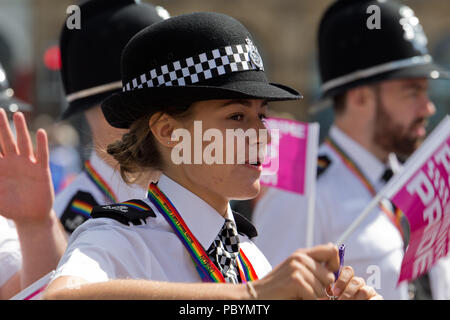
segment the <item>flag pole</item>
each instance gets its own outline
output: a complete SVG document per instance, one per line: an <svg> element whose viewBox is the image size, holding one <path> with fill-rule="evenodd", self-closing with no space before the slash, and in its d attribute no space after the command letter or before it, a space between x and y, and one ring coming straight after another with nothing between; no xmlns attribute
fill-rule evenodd
<svg viewBox="0 0 450 320"><path fill-rule="evenodd" d="M313 123L309 124L309 128L310 132L308 133L307 150L312 153L307 156L307 175L306 184L308 189L307 192L308 195L307 200L307 218L306 241L306 247L310 249L313 245L314 235L314 225L315 203L316 188L317 170L318 147L319 141L319 123Z"/></svg>
<svg viewBox="0 0 450 320"><path fill-rule="evenodd" d="M336 242L336 244L338 247L345 242L348 238L355 230L365 219L378 205L380 201L384 198L384 193L386 192L381 192L376 195L365 209L357 218L346 230Z"/></svg>
<svg viewBox="0 0 450 320"><path fill-rule="evenodd" d="M365 209L358 217L347 229L341 236L336 243L338 247L345 242L348 238L361 223L367 217L369 213L377 207L381 201L385 196L386 192L384 191L389 188L385 186L373 199ZM394 167L392 169L395 176L402 170L398 167ZM390 161L391 164L396 162ZM390 158L393 154L389 154Z"/></svg>

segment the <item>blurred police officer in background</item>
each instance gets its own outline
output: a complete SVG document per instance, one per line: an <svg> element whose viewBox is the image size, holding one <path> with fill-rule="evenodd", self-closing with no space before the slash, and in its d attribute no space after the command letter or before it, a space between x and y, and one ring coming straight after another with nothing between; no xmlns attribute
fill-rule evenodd
<svg viewBox="0 0 450 320"><path fill-rule="evenodd" d="M62 63L61 75L69 106L63 115L64 120L77 113L84 113L91 130L94 150L85 165L85 169L55 200L54 211L47 207L48 203L41 203L48 197L43 193L51 193L53 186L46 184L39 188L40 193L29 194L26 190L32 187L28 183L23 183L20 178L29 179L25 172L15 171L14 161L30 162L30 174L35 177L36 183L48 180L41 177L51 173L40 165L49 161L39 157L44 149L48 149L46 134L42 131L37 135L38 153L33 153L31 142L23 114L19 113L13 118L17 134L17 142L14 138L4 111L1 112L0 127L1 131L0 194L1 213L7 220L0 216L0 274L0 299L9 298L55 268L66 247L66 237L59 222L58 217L68 233L72 232L76 227L87 219L93 206L144 197L150 177L146 177L138 184L129 187L114 170L115 162L105 151L108 144L120 138L124 131L110 127L104 118L100 108L101 101L121 88L120 73L120 59L122 50L130 39L141 30L168 17L168 12L161 8L131 0L92 0L83 2L80 6L81 14L81 29L68 29L64 23L61 35L60 44ZM30 111L31 108L13 97L13 92L6 80L6 75L1 67L0 72L0 103L9 113L19 111ZM2 166L9 169L2 170Z"/></svg>
<svg viewBox="0 0 450 320"><path fill-rule="evenodd" d="M119 139L127 131L111 127L106 121L99 104L110 95L121 90L120 61L122 50L130 39L141 30L152 24L163 20L169 16L165 9L133 0L92 0L81 3L81 29L69 29L64 25L61 32L60 45L62 63L61 74L67 100L69 104L62 116L64 120L76 114L84 114L92 135L92 152L84 167L84 171L65 189L56 198L54 208L67 232L71 233L76 227L89 218L92 207L101 204L110 204L133 198L139 199L145 197L148 184L151 177L147 175L135 184L130 186L124 183L118 172L114 170L117 164L115 160L106 153L106 146Z"/></svg>
<svg viewBox="0 0 450 320"><path fill-rule="evenodd" d="M427 119L435 113L435 107L428 97L429 79L448 78L447 72L435 65L427 49L427 39L417 17L409 7L393 1L355 0L341 0L333 3L326 11L321 19L318 35L319 63L322 84L321 89L323 97L332 99L335 116L334 122L325 141L319 150L318 173L314 227L314 243L335 242L365 208L376 194L402 165L397 156L404 160L416 150L426 135ZM407 299L412 297L405 282L396 287L404 251L408 242L409 227L406 218L389 203L384 203L359 226L348 240L345 261L354 267L356 274L365 275L368 284L374 286L385 299ZM306 212L294 212L297 200L295 195L285 197L285 192L276 190L278 197L272 194L271 201L280 201L278 212L270 212L262 206L256 206L253 220L261 236L255 242L275 265L292 251L291 246L305 246ZM445 292L450 285L444 281L449 275L442 274L439 281L431 281L431 288L435 298L444 298L436 292ZM264 238L264 229L274 227L285 230L277 239ZM426 298L431 294L421 290L418 294ZM450 274L449 267L441 269ZM377 12L373 16L367 12ZM440 263L447 263L444 258Z"/></svg>

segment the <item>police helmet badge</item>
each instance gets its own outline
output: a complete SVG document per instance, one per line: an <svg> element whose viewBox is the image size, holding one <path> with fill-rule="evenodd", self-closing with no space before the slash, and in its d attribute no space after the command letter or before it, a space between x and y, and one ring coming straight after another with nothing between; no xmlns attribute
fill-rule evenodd
<svg viewBox="0 0 450 320"><path fill-rule="evenodd" d="M155 9L157 13L161 18L165 20L169 18L170 18L170 14L164 7L160 6L156 6Z"/></svg>
<svg viewBox="0 0 450 320"><path fill-rule="evenodd" d="M407 6L402 6L399 11L402 18L400 18L399 23L401 24L404 31L404 39L411 42L415 49L419 51L423 54L425 54L428 52L427 47L428 41L423 29L420 23L413 10Z"/></svg>
<svg viewBox="0 0 450 320"><path fill-rule="evenodd" d="M249 47L249 56L253 64L260 70L264 70L263 62L258 50L251 40L248 37L245 41Z"/></svg>

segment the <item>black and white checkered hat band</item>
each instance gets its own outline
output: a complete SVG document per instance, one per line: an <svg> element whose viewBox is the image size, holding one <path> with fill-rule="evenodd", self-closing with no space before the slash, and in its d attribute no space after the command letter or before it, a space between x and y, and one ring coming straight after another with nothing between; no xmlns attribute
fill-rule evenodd
<svg viewBox="0 0 450 320"><path fill-rule="evenodd" d="M124 92L145 88L165 86L182 86L191 85L208 79L235 72L251 70L264 70L262 60L257 50L251 43L228 46L212 50L184 60L179 60L153 69L126 83L123 87Z"/></svg>

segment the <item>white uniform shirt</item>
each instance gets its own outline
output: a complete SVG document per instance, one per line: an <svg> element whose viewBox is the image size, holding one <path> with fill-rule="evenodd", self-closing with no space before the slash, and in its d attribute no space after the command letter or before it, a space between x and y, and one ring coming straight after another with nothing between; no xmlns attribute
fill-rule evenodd
<svg viewBox="0 0 450 320"><path fill-rule="evenodd" d="M297 249L306 247L307 204L308 198L305 196L275 188L268 188L264 195L257 202L252 215L252 220L258 232L258 236L253 240L264 254L272 266L276 266L282 262Z"/></svg>
<svg viewBox="0 0 450 320"><path fill-rule="evenodd" d="M20 249L20 245L14 223L13 221L5 219L4 217L0 216L0 287L2 287L13 275L19 271L21 267L22 257Z"/></svg>
<svg viewBox="0 0 450 320"><path fill-rule="evenodd" d="M408 299L406 281L397 288L394 287L399 275L403 253L399 248L403 246L403 241L391 222L387 220L385 214L378 209L369 216L364 225L358 228L353 237L349 238L345 255L345 262L353 266L356 274L358 270L362 276L365 267L367 276L363 276L372 285L378 283L369 280L376 280L375 274L377 265L381 269L379 287L374 285L379 293L386 299ZM317 222L315 232L317 244L323 241L335 241L342 233L342 229L338 232L329 234L326 229L328 221L333 223L333 229L345 224L335 219L335 212L352 212L345 221L349 225L357 216L356 210L351 211L353 206L358 201L350 199L356 194L357 185L352 181L342 178L342 182L349 181L344 184L336 180L332 181L334 177L338 179L339 173L350 172L336 156L334 152L324 144L318 154L325 154L333 158L330 168L323 173L324 177L319 179L317 183L316 214L320 222ZM355 162L378 192L384 185L380 178L386 167L372 155L337 128L333 126L330 131L330 135L337 143ZM447 257L440 260L429 270L429 277L431 292L433 299L450 299L450 261ZM392 153L389 157L389 165L396 173L402 166ZM339 197L347 194L348 204L339 203ZM365 207L371 201L367 194ZM362 254L364 246L368 248L367 254ZM372 260L368 255L372 252L376 255ZM333 169L333 163L337 160L339 165ZM351 188L346 191L342 186L348 186ZM351 252L353 245L355 249L354 256ZM377 263L376 259L377 255L381 257ZM362 212L363 206L358 210ZM385 252L384 258L380 256Z"/></svg>
<svg viewBox="0 0 450 320"><path fill-rule="evenodd" d="M93 206L113 203L89 177L87 173L83 170L70 185L57 195L53 208L67 231L71 231L87 219L85 216L72 212L70 208L71 204L74 200L79 199L88 203ZM137 185L127 185L120 176L120 172L106 164L94 151L90 157L89 161L93 168L105 181L112 190L117 198L117 202L121 202L132 199L141 199L146 196L146 190Z"/></svg>
<svg viewBox="0 0 450 320"><path fill-rule="evenodd" d="M80 191L92 196L92 205L101 204L109 204L111 202L97 186L92 181L87 175L86 172L82 172L72 183L57 196L53 208L65 227L69 229L74 228L88 218L75 214L66 219L63 216L73 200ZM8 281L14 274L20 270L22 259L20 244L14 222L6 219L0 216L0 287ZM102 178L106 181L117 197L119 202L125 201L131 199L140 199L146 196L146 191L139 186L135 185L128 186L122 179L119 173L109 166L93 152L90 158L90 162L92 166Z"/></svg>
<svg viewBox="0 0 450 320"><path fill-rule="evenodd" d="M441 259L433 266L428 274L429 276L430 284L432 295L434 300L450 300L450 257L449 255L446 257Z"/></svg>
<svg viewBox="0 0 450 320"><path fill-rule="evenodd" d="M353 267L355 274L364 278L368 285L372 286L386 299L408 299L407 283L403 283L396 287L403 257L403 240L398 230L381 209L377 207L360 225L346 241L345 264ZM370 202L373 197L356 175L352 173L337 154L325 143L319 150L319 155L327 155L331 161L329 166L317 181L314 239L316 244L331 242L335 243L343 233L362 212ZM331 137L355 163L378 193L385 183L381 178L387 167L374 156L336 127L332 126L329 133ZM391 156L389 167L399 167L399 162L395 163L396 158Z"/></svg>
<svg viewBox="0 0 450 320"><path fill-rule="evenodd" d="M68 247L57 268L54 279L61 276L73 276L82 278L89 282L101 282L116 279L148 279L160 281L181 282L200 282L201 279L187 250L164 218L148 199L143 200L156 212L156 218L152 217L147 218L145 224L137 226L127 226L109 218L98 218L89 220L76 229L69 241ZM209 248L221 229L225 221L214 209L201 199L166 176L162 175L157 186L162 190L179 212L186 224L205 250ZM244 235L240 232L239 236L242 250L251 262L253 267L259 278L265 276L272 268L264 256L254 244ZM228 218L234 220L228 205ZM237 222L238 233L241 229Z"/></svg>

